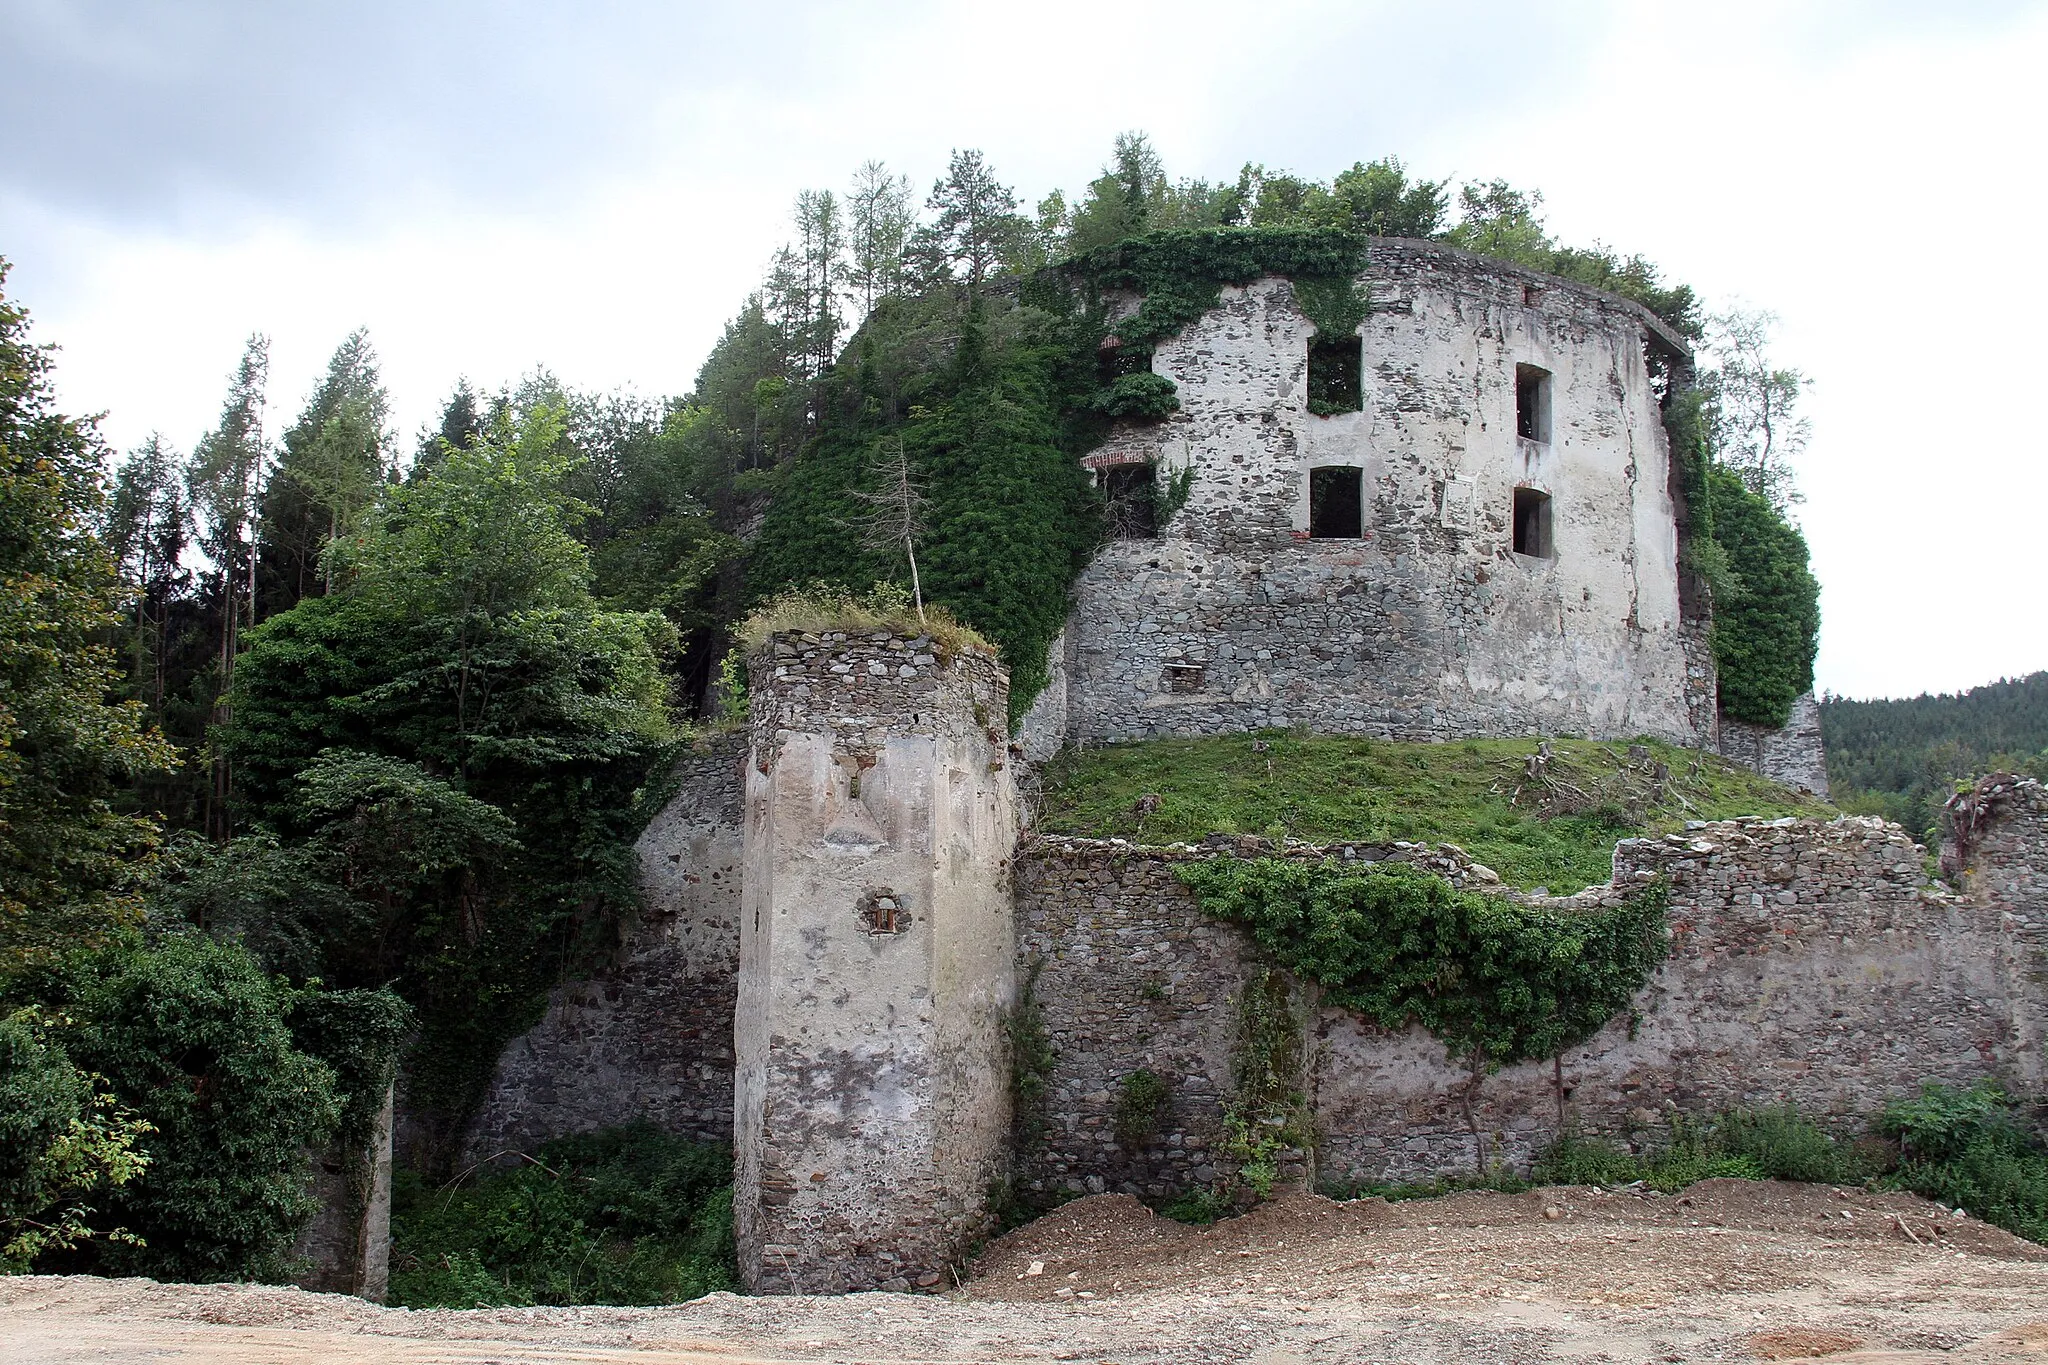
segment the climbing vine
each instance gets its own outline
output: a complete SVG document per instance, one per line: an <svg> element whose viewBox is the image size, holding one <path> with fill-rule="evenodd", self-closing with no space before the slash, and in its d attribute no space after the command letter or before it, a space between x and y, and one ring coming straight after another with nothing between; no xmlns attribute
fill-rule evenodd
<svg viewBox="0 0 2048 1365"><path fill-rule="evenodd" d="M1013 302L987 297L942 320L932 313L950 306L934 295L912 307L878 309L824 385L817 435L781 482L749 557L747 593L755 604L816 581L865 592L875 581L909 580L906 555L871 548L847 529L860 519L859 491L873 485L877 450L902 450L925 499L924 530L916 546L927 601L943 604L997 645L1011 674L1011 720L1019 719L1048 679L1047 649L1065 621L1069 589L1101 542L1104 508L1078 458L1101 444L1115 420L1160 421L1180 406L1171 379L1149 371L1149 351L1218 305L1221 288L1279 274L1306 284L1306 304L1319 328L1355 329L1365 301L1352 280L1364 266L1364 239L1339 230L1213 229L1153 232L1075 257L1025 280ZM1111 299L1137 295L1136 312L1111 321ZM1178 484L1157 509L1161 525L1186 494Z"/></svg>
<svg viewBox="0 0 2048 1365"><path fill-rule="evenodd" d="M1248 979L1237 997L1237 1030L1232 1059L1232 1090L1224 1106L1222 1152L1238 1164L1236 1180L1261 1199L1269 1196L1279 1171L1279 1156L1288 1149L1307 1145L1312 1139L1306 1103L1301 1020L1288 979L1282 974L1263 968Z"/></svg>
<svg viewBox="0 0 2048 1365"><path fill-rule="evenodd" d="M1205 912L1243 924L1276 964L1323 987L1323 1002L1355 1011L1384 1029L1422 1025L1470 1069L1472 1081L1465 1098L1469 1123L1472 1088L1502 1064L1558 1057L1627 1009L1668 949L1664 926L1668 892L1663 882L1648 883L1618 905L1590 911L1540 908L1454 888L1443 879L1403 864L1346 865L1336 861L1242 860L1226 857L1179 867L1176 875L1194 890ZM1240 1127L1225 1123L1234 1142Z"/></svg>

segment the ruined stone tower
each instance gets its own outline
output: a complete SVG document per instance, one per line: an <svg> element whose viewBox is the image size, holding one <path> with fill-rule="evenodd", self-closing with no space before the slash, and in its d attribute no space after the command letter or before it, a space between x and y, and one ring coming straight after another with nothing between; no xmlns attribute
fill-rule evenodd
<svg viewBox="0 0 2048 1365"><path fill-rule="evenodd" d="M979 648L945 654L927 637L833 632L780 635L753 657L735 1054L735 1220L741 1276L752 1291L805 1292L935 1285L986 1223L989 1188L1006 1170L1009 1121L1007 1023L1016 971L1010 881L1016 823L1006 735L1007 675Z"/></svg>

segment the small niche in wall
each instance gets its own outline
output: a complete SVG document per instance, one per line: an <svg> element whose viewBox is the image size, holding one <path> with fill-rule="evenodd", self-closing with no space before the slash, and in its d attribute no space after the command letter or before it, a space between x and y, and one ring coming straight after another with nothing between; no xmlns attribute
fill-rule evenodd
<svg viewBox="0 0 2048 1365"><path fill-rule="evenodd" d="M858 906L858 914L863 930L871 935L891 935L903 933L909 928L910 917L901 897L887 887L873 889L864 894Z"/></svg>
<svg viewBox="0 0 2048 1365"><path fill-rule="evenodd" d="M1521 439L1547 444L1551 439L1551 394L1552 376L1550 372L1534 365L1518 364L1516 368L1516 433Z"/></svg>
<svg viewBox="0 0 2048 1365"><path fill-rule="evenodd" d="M1362 340L1356 335L1327 340L1315 339L1309 342L1307 384L1307 408L1313 415L1324 416L1362 410Z"/></svg>
<svg viewBox="0 0 2048 1365"><path fill-rule="evenodd" d="M1327 466L1312 469L1309 474L1310 537L1316 539L1335 539L1358 538L1362 536L1362 470L1355 466Z"/></svg>
<svg viewBox="0 0 2048 1365"><path fill-rule="evenodd" d="M1518 487L1513 490L1512 525L1514 553L1531 557L1548 559L1553 557L1552 526L1552 500L1550 495L1534 488Z"/></svg>
<svg viewBox="0 0 2048 1365"><path fill-rule="evenodd" d="M1111 536L1118 539L1152 539L1157 537L1156 514L1156 469L1151 463L1132 463L1111 466L1101 471L1100 484L1104 497Z"/></svg>

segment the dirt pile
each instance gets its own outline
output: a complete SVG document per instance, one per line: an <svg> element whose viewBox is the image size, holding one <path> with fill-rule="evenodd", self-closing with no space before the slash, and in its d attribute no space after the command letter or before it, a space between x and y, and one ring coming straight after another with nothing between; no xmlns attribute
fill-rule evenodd
<svg viewBox="0 0 2048 1365"><path fill-rule="evenodd" d="M1293 1365L1379 1361L1735 1361L1825 1359L1831 1362L1991 1361L2048 1365L2048 1250L1911 1196L1773 1183L1709 1180L1676 1195L1563 1187L1513 1195L1478 1192L1400 1204L1288 1196L1207 1229L1173 1224L1124 1195L1083 1199L990 1244L954 1294L751 1299L722 1294L675 1307L406 1312L289 1290L50 1277L0 1280L0 1362L49 1365L145 1358L160 1362L636 1362L640 1365L814 1361L873 1363L1060 1360L1139 1365L1216 1361Z"/></svg>

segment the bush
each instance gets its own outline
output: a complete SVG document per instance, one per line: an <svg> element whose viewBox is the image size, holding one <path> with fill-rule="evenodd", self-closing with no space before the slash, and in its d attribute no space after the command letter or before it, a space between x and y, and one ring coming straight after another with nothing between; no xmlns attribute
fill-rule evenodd
<svg viewBox="0 0 2048 1365"><path fill-rule="evenodd" d="M1140 1068L1124 1077L1114 1119L1114 1130L1119 1144L1128 1150L1140 1148L1156 1136L1170 1106L1171 1090L1167 1081L1151 1070Z"/></svg>
<svg viewBox="0 0 2048 1365"><path fill-rule="evenodd" d="M1853 1184L1871 1173L1854 1147L1838 1141L1789 1106L1726 1112L1705 1126L1674 1114L1668 1140L1659 1148L1638 1155L1607 1140L1567 1132L1541 1154L1532 1166L1531 1179L1536 1184L1618 1185L1640 1182L1667 1194L1706 1178L1773 1179Z"/></svg>
<svg viewBox="0 0 2048 1365"><path fill-rule="evenodd" d="M1966 1091L1929 1084L1918 1098L1889 1105L1881 1121L1880 1129L1900 1142L1901 1162L1887 1182L1968 1211L1983 1219L2036 1242L2048 1243L2048 1154L2019 1121L2008 1098L1994 1085L1983 1083Z"/></svg>
<svg viewBox="0 0 2048 1365"><path fill-rule="evenodd" d="M96 1230L86 1221L95 1210L81 1201L94 1192L128 1183L148 1164L134 1147L150 1127L119 1109L112 1098L47 1039L47 1023L31 1009L0 1018L0 1273L26 1272L40 1255L73 1250L97 1235L133 1241L126 1229Z"/></svg>
<svg viewBox="0 0 2048 1365"><path fill-rule="evenodd" d="M733 1248L729 1149L668 1136L644 1123L546 1143L515 1170L486 1174L459 1185L433 1190L412 1173L402 1173L394 1198L391 1303L416 1308L590 1304L662 1304L737 1288Z"/></svg>
<svg viewBox="0 0 2048 1365"><path fill-rule="evenodd" d="M1161 419L1178 410L1180 405L1175 384L1169 377L1148 371L1119 376L1090 402L1090 406L1108 416L1150 420Z"/></svg>
<svg viewBox="0 0 2048 1365"><path fill-rule="evenodd" d="M167 1280L288 1279L290 1246L315 1207L307 1192L307 1149L330 1137L338 1117L335 1076L326 1065L295 1049L286 1018L296 993L264 974L246 950L193 935L174 935L147 945L135 939L73 955L16 979L11 994L62 1021L49 1034L78 1069L103 1076L114 1097L154 1130L138 1143L148 1168L107 1195L88 1222L97 1232L125 1226L142 1241L94 1240L46 1268L144 1275Z"/></svg>

